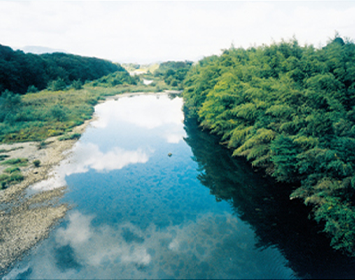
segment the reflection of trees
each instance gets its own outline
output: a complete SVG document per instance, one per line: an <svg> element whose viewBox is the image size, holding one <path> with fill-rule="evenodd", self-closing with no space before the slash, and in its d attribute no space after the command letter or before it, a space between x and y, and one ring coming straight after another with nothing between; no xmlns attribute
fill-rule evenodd
<svg viewBox="0 0 355 280"><path fill-rule="evenodd" d="M321 228L312 220L308 220L309 210L299 201L288 199L292 188L288 185L278 183L259 172L255 172L246 162L243 158L231 158L229 151L217 143L219 138L199 130L195 120L187 119L185 123L185 129L187 133L185 140L191 148L194 155L194 159L198 164L200 173L198 177L202 184L209 188L211 194L215 195L217 201L226 200L232 205L235 214L252 226L258 239L257 247L262 248L270 246L277 246L289 262L289 266L301 277L322 278L352 278L355 274L354 260L333 251L329 245L330 241L320 232Z"/></svg>

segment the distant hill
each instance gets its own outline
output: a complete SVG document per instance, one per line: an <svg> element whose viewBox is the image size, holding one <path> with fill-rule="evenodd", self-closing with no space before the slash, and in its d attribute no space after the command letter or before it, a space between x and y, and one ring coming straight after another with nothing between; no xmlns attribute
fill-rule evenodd
<svg viewBox="0 0 355 280"><path fill-rule="evenodd" d="M46 47L38 46L26 46L24 47L19 49L26 53L38 54L51 53L59 52L64 53L68 53L67 51L60 49L54 49Z"/></svg>
<svg viewBox="0 0 355 280"><path fill-rule="evenodd" d="M0 93L7 89L15 93L25 94L29 86L33 86L40 90L46 88L49 82L61 78L67 85L75 80L80 80L83 82L87 80L91 81L117 71L127 72L124 68L119 65L106 60L63 53L47 53L39 55L30 53L25 53L19 50L15 51L7 46L0 45Z"/></svg>

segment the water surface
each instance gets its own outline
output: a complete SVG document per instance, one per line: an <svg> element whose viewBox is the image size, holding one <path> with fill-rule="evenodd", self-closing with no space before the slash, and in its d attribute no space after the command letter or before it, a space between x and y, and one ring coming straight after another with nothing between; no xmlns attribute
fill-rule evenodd
<svg viewBox="0 0 355 280"><path fill-rule="evenodd" d="M313 224L302 221L308 209L290 208L286 194L275 192L272 182L252 170L245 162L231 159L228 151L218 145L216 138L200 131L193 121L184 121L181 98L164 95L142 95L121 97L96 106L97 120L93 122L75 146L71 155L56 171L54 179L32 186L32 192L67 185L69 190L63 200L73 207L63 222L51 233L49 238L31 251L6 277L11 278L210 278L256 279L314 277L322 276L318 271L322 265L320 260L316 258L316 267L307 264L308 247L304 243L313 241L307 239ZM321 238L321 244L314 245L316 249L328 240ZM290 218L296 219L290 224Z"/></svg>

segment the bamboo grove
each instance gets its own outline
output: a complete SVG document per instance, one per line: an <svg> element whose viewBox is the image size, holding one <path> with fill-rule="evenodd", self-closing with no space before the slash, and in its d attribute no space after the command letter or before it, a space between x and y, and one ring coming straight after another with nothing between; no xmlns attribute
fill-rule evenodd
<svg viewBox="0 0 355 280"><path fill-rule="evenodd" d="M313 206L312 217L324 226L324 230L331 238L331 246L354 256L355 252L355 88L355 44L336 35L325 47L318 49L310 45L300 46L296 39L247 49L231 47L219 56L206 57L198 62L188 73L184 82L185 88L183 94L187 111L190 116L197 117L202 127L220 135L222 143L233 150L233 156L244 156L257 168L264 168L266 172L280 181L285 188L290 188L290 199L303 199L304 203Z"/></svg>

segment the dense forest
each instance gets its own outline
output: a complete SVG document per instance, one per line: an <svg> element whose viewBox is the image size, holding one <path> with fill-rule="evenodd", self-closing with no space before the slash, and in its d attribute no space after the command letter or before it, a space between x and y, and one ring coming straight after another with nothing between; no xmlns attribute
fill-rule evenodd
<svg viewBox="0 0 355 280"><path fill-rule="evenodd" d="M125 69L118 65L108 61L96 58L84 57L76 55L61 53L57 53L37 55L29 53L27 54L19 50L15 51L6 46L0 45L0 93L5 91L6 89L12 92L23 94L29 91L33 91L45 89L53 81L59 80L66 85L70 84L74 81L79 81L83 82L97 79L101 77L117 71L126 73L126 76L129 76Z"/></svg>
<svg viewBox="0 0 355 280"><path fill-rule="evenodd" d="M312 216L330 237L332 247L355 256L355 75L355 43L337 36L324 47L319 49L309 45L303 47L295 40L245 49L232 47L219 56L212 56L204 58L187 73L183 95L189 116L197 117L201 126L219 135L222 143L232 150L234 156L245 156L255 168L261 168L281 182L280 187L289 189L290 199L302 199L305 204L313 206Z"/></svg>

